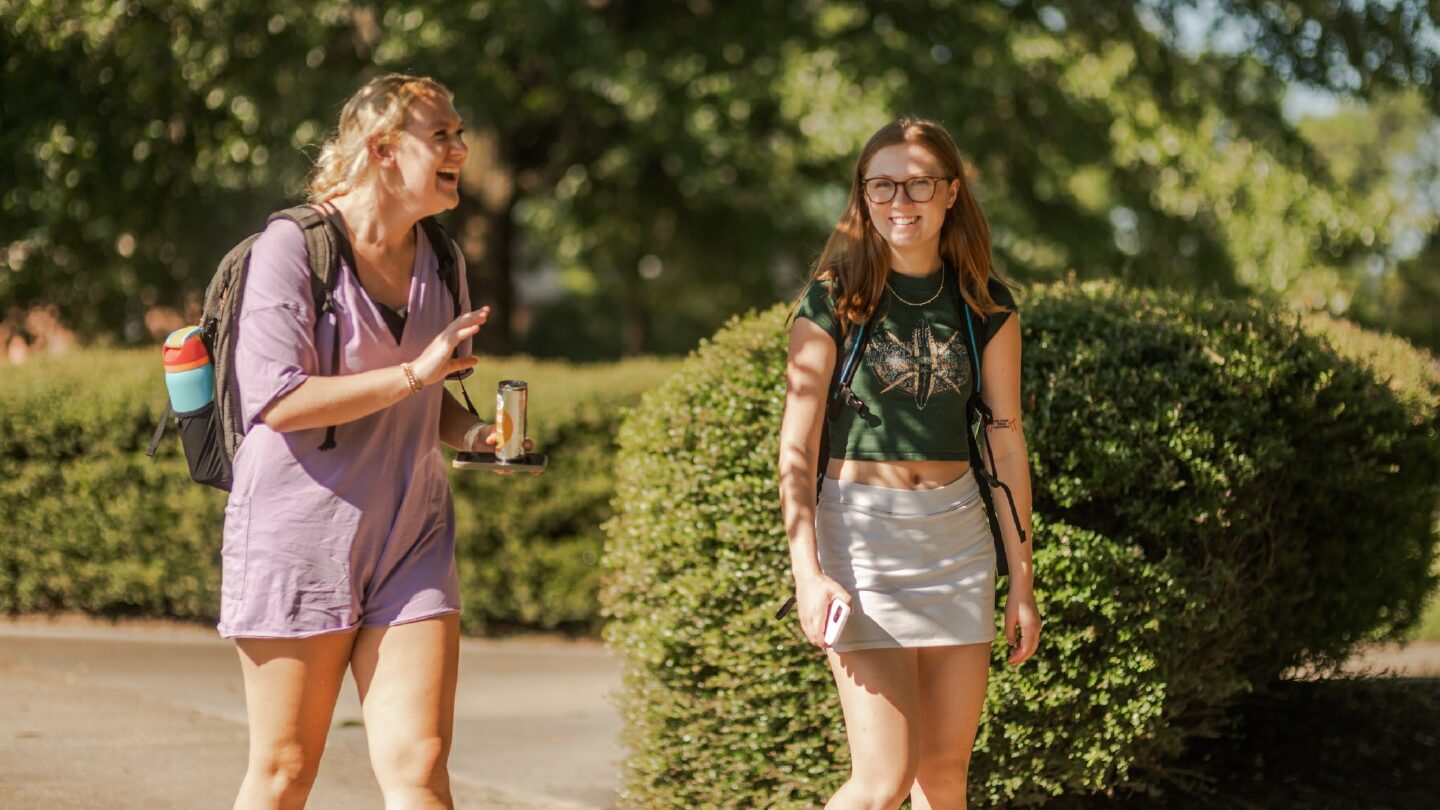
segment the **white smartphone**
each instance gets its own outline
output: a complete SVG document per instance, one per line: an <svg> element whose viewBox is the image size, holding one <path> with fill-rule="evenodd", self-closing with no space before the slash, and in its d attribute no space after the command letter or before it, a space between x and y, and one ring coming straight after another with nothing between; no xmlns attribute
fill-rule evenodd
<svg viewBox="0 0 1440 810"><path fill-rule="evenodd" d="M833 598L828 607L823 639L825 646L829 647L833 645L843 630L851 612L850 606L838 598Z"/></svg>
<svg viewBox="0 0 1440 810"><path fill-rule="evenodd" d="M521 459L507 462L498 460L493 452L462 452L458 453L452 463L452 467L459 469L482 469L538 473L544 470L548 464L548 455L541 453L530 453Z"/></svg>

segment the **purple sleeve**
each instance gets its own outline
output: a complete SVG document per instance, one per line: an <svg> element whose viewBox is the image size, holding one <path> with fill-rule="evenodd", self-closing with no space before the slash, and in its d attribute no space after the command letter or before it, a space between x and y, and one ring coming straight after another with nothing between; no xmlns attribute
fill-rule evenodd
<svg viewBox="0 0 1440 810"><path fill-rule="evenodd" d="M253 426L268 406L297 387L317 369L313 305L307 252L303 233L295 223L281 219L270 224L252 247L236 340L235 367L246 426Z"/></svg>

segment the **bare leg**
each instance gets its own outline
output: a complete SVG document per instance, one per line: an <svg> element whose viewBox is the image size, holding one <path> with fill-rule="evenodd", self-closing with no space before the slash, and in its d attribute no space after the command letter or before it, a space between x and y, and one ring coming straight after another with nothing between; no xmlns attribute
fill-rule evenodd
<svg viewBox="0 0 1440 810"><path fill-rule="evenodd" d="M918 649L918 679L919 685L918 710L919 765L911 796L913 810L965 810L968 769L984 702L988 678L991 643Z"/></svg>
<svg viewBox="0 0 1440 810"><path fill-rule="evenodd" d="M841 653L829 652L828 657L840 695L852 760L851 776L826 805L827 810L892 810L899 807L915 778L918 751L915 718L917 686L916 656L914 649L887 648Z"/></svg>
<svg viewBox="0 0 1440 810"><path fill-rule="evenodd" d="M383 793L387 810L453 808L448 771L448 759L452 741L458 668L459 614L452 614L390 627L362 628L356 643L352 664L360 694L372 765Z"/></svg>
<svg viewBox="0 0 1440 810"><path fill-rule="evenodd" d="M244 679L249 731L249 756L247 772L234 805L237 810L267 810L304 807L321 760L337 696L355 636L354 630L302 639L236 639Z"/></svg>

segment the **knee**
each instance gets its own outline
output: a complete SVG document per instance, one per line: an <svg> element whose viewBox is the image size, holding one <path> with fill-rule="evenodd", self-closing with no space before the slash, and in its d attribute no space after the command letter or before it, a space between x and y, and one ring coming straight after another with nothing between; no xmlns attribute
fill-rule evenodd
<svg viewBox="0 0 1440 810"><path fill-rule="evenodd" d="M917 770L917 778L924 784L928 782L937 784L956 783L963 788L968 778L968 770L971 758L968 750L957 749L948 751L937 751L921 755Z"/></svg>
<svg viewBox="0 0 1440 810"><path fill-rule="evenodd" d="M265 750L253 753L248 766L247 779L254 787L273 799L282 807L299 807L303 805L315 781L320 758L320 751L309 751L299 742L291 741L277 744Z"/></svg>
<svg viewBox="0 0 1440 810"><path fill-rule="evenodd" d="M856 800L856 805L875 810L895 810L909 794L916 777L918 763L911 760L891 762L884 769L870 769L852 774L847 792Z"/></svg>
<svg viewBox="0 0 1440 810"><path fill-rule="evenodd" d="M895 780L875 780L871 779L854 785L855 789L852 795L857 801L856 806L867 808L867 810L897 810L910 791L913 781Z"/></svg>
<svg viewBox="0 0 1440 810"><path fill-rule="evenodd" d="M372 743L372 764L382 788L420 789L448 796L448 762L449 746L447 741L437 736L423 739L395 742L379 746Z"/></svg>

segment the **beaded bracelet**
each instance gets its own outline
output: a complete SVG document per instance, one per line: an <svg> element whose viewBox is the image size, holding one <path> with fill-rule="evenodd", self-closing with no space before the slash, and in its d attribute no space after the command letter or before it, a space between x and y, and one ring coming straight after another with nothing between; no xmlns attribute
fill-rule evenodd
<svg viewBox="0 0 1440 810"><path fill-rule="evenodd" d="M401 367L405 374L408 386L413 394L422 390L423 386L415 374L412 365L408 362L402 362Z"/></svg>

